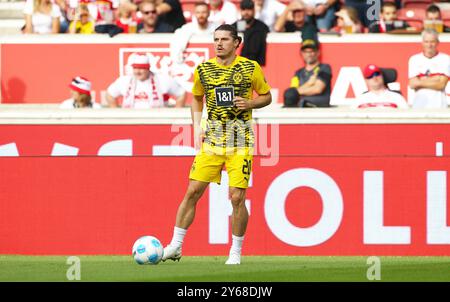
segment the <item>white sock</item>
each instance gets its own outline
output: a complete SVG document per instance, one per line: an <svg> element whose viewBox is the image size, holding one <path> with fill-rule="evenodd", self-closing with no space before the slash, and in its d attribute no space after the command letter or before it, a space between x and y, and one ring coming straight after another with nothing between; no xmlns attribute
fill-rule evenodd
<svg viewBox="0 0 450 302"><path fill-rule="evenodd" d="M173 237L171 242L170 245L178 248L182 246L183 240L186 234L187 230L182 228L179 228L175 226L174 229Z"/></svg>
<svg viewBox="0 0 450 302"><path fill-rule="evenodd" d="M239 237L239 236L232 235L232 245L230 251L230 255L231 253L241 255L242 246L244 238L244 236Z"/></svg>

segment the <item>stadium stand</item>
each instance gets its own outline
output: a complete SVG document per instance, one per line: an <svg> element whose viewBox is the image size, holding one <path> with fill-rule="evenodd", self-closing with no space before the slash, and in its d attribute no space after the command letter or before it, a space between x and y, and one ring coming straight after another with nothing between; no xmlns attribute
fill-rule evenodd
<svg viewBox="0 0 450 302"><path fill-rule="evenodd" d="M410 26L418 28L422 28L423 26L423 20L425 17L425 9L421 8L403 8L398 10L398 19L404 21L406 21Z"/></svg>

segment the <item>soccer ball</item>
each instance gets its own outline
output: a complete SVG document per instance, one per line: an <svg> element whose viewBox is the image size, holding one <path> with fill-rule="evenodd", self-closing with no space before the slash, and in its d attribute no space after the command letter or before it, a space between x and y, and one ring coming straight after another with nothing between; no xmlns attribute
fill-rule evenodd
<svg viewBox="0 0 450 302"><path fill-rule="evenodd" d="M159 240L152 236L143 236L136 240L133 246L132 250L132 254L135 261L139 264L149 264L154 265L158 264L161 260L163 255L163 247Z"/></svg>

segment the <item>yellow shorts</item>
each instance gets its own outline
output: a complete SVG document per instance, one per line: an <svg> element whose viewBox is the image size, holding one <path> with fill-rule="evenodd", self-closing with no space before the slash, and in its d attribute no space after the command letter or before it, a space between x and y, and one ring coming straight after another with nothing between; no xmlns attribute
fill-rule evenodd
<svg viewBox="0 0 450 302"><path fill-rule="evenodd" d="M253 148L240 148L226 149L214 147L204 143L201 149L195 158L191 168L189 178L195 180L206 182L214 182L220 184L221 180L221 171L225 165L229 178L229 187L248 188L249 181L252 167L253 155Z"/></svg>

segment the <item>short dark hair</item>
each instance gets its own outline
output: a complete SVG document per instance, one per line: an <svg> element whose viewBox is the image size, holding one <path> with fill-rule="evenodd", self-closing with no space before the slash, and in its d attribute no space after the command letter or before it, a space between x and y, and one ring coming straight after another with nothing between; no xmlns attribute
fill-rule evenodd
<svg viewBox="0 0 450 302"><path fill-rule="evenodd" d="M238 34L237 29L235 26L228 24L223 24L219 26L215 29L215 33L217 31L226 31L230 32L231 35L234 40L238 40L240 45L241 41L242 43L242 39Z"/></svg>
<svg viewBox="0 0 450 302"><path fill-rule="evenodd" d="M251 0L242 0L240 3L240 8L241 10L248 9L254 9L254 2Z"/></svg>
<svg viewBox="0 0 450 302"><path fill-rule="evenodd" d="M436 5L435 4L431 4L431 5L427 7L426 12L427 13L439 13L440 15L441 11L440 8Z"/></svg>

